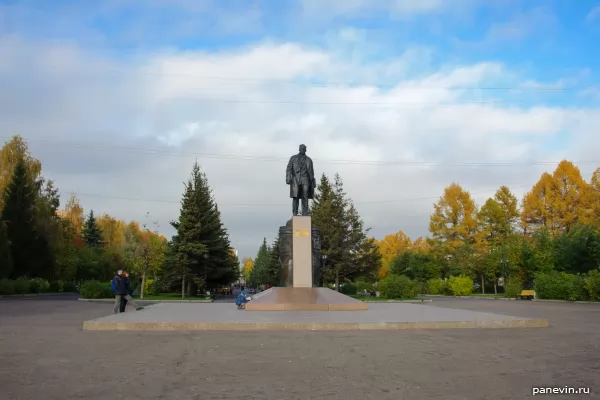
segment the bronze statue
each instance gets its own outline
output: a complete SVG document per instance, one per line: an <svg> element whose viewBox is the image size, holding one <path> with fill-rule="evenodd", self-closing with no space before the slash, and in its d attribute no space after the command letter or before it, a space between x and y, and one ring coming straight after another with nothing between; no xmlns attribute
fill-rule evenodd
<svg viewBox="0 0 600 400"><path fill-rule="evenodd" d="M299 154L292 156L289 161L286 171L286 182L290 187L290 197L293 198L293 215L299 215L298 211L299 205L299 200L302 199L302 216L308 216L308 200L313 199L316 186L316 180L315 180L312 160L305 154L307 148L303 143L299 147Z"/></svg>

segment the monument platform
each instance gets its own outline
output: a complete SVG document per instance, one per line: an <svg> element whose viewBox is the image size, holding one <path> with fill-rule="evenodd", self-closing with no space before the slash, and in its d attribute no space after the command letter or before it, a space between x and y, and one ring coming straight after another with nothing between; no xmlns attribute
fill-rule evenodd
<svg viewBox="0 0 600 400"><path fill-rule="evenodd" d="M280 287L276 287L252 297L252 301L246 304L245 309L248 311L360 311L368 309L368 304L327 288Z"/></svg>
<svg viewBox="0 0 600 400"><path fill-rule="evenodd" d="M532 319L427 305L407 303L371 303L368 310L359 312L335 311L326 312L314 311L263 311L247 312L240 310L232 303L158 303L147 307L141 311L128 312L83 322L83 330L92 331L263 331L335 331L384 330L422 330L472 328L542 328L548 326L548 319Z"/></svg>

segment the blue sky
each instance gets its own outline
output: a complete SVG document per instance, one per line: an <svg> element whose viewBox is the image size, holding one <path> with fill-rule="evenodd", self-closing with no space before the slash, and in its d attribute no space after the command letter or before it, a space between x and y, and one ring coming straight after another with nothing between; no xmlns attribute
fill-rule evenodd
<svg viewBox="0 0 600 400"><path fill-rule="evenodd" d="M599 82L600 53L594 50L594 43L600 40L600 11L600 2L593 0L508 0L504 1L460 0L389 1L341 0L316 1L310 0L257 0L251 1L229 0L122 0L74 2L65 0L23 1L0 0L0 35L20 35L29 39L54 43L68 42L98 53L119 57L127 57L160 49L197 50L222 52L266 41L303 43L310 46L325 47L337 46L338 53L355 62L370 62L393 59L410 47L421 46L431 50L428 67L432 68L452 64L475 63L484 60L501 61L535 80L549 83L565 80L562 86L585 87ZM331 43L331 36L345 30L353 30L356 40L345 46ZM577 101L577 97L565 92L547 98L552 101ZM395 4L405 4L404 8Z"/></svg>
<svg viewBox="0 0 600 400"><path fill-rule="evenodd" d="M85 209L141 221L149 211L169 235L168 221L177 217L181 186L196 156L207 173L231 234L245 255L252 255L264 236L271 239L278 226L286 222L289 206L279 164L253 160L208 158L202 153L284 158L295 152L299 141L305 142L319 172L341 174L365 221L377 238L401 228L412 236L426 235L431 204L449 183L458 182L474 193L481 204L501 185L511 185L519 197L553 164L538 163L565 159L594 161L600 153L600 53L600 1L534 0L186 0L0 1L0 136L22 133L65 195L72 191L80 194ZM509 166L462 167L424 166L420 162L449 163L507 161ZM586 179L600 163L581 163L580 167ZM353 160L354 164L339 164L334 160ZM95 144L116 146L112 151ZM389 160L408 164L396 167Z"/></svg>

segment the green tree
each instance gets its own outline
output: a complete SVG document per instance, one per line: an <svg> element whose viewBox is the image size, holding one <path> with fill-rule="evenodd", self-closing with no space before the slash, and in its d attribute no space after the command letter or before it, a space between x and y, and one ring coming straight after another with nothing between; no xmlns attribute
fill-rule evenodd
<svg viewBox="0 0 600 400"><path fill-rule="evenodd" d="M250 274L250 281L255 284L264 284L268 283L269 276L269 272L271 261L271 256L270 251L265 238L264 238L262 243L256 256L254 260L254 266Z"/></svg>
<svg viewBox="0 0 600 400"><path fill-rule="evenodd" d="M10 243L8 237L7 228L4 222L0 220L0 279L7 278L11 276L13 269L11 254Z"/></svg>
<svg viewBox="0 0 600 400"><path fill-rule="evenodd" d="M322 237L321 246L321 253L327 256L323 269L323 283L334 280L338 291L341 278L354 279L360 276L372 276L376 274L381 265L381 255L375 241L367 237L368 229L364 229L364 224L352 202L346 195L341 177L336 173L333 184L323 173L311 209L312 223L320 228Z"/></svg>
<svg viewBox="0 0 600 400"><path fill-rule="evenodd" d="M178 279L181 283L181 293L183 299L185 296L187 284L188 293L192 295L196 294L200 276L197 273L198 268L208 251L207 246L201 242L202 233L201 217L194 187L194 182L191 178L187 183L181 204L180 216L178 220L170 223L176 230L176 234L171 241L169 251L166 258L165 271L170 278Z"/></svg>
<svg viewBox="0 0 600 400"><path fill-rule="evenodd" d="M281 266L280 261L280 256L279 235L278 233L272 244L269 248L269 261L267 270L265 276L266 283L272 286L276 286L280 285L280 270Z"/></svg>
<svg viewBox="0 0 600 400"><path fill-rule="evenodd" d="M231 244L226 230L223 225L220 212L214 198L205 173L201 172L200 167L196 161L193 167L191 180L200 228L195 240L206 247L207 257L202 257L193 268L195 275L202 276L208 286L228 284L237 279L239 275L239 263L236 256L232 253Z"/></svg>
<svg viewBox="0 0 600 400"><path fill-rule="evenodd" d="M86 246L91 248L96 247L100 247L102 244L102 233L94 215L93 210L90 210L88 217L84 223L84 227L82 233L84 242Z"/></svg>
<svg viewBox="0 0 600 400"><path fill-rule="evenodd" d="M36 222L36 190L28 174L26 165L24 161L18 161L14 169L12 179L7 188L4 199L4 207L0 218L6 225L6 229L11 251L11 257L13 264L12 277L24 276L49 278L48 273L52 268L50 249L44 237L39 234Z"/></svg>

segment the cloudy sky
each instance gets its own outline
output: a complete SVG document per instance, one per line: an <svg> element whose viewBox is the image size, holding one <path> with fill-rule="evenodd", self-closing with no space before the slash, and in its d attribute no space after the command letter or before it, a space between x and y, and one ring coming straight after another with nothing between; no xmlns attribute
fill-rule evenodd
<svg viewBox="0 0 600 400"><path fill-rule="evenodd" d="M319 174L340 172L348 193L377 239L401 229L414 238L428 233L428 216L445 186L455 181L466 187L480 204L504 183L520 196L563 157L578 163L586 180L600 163L600 55L596 43L600 42L600 1L543 0L106 0L73 2L64 0L0 0L0 141L21 133L29 142L34 155L42 160L45 175L55 180L65 198L75 191L86 209L128 220L142 220L147 212L165 235L173 234L169 221L177 218L182 190L195 158L207 174L234 246L239 246L241 256L254 255L264 235L269 241L292 214L284 173L287 161L304 142Z"/></svg>

